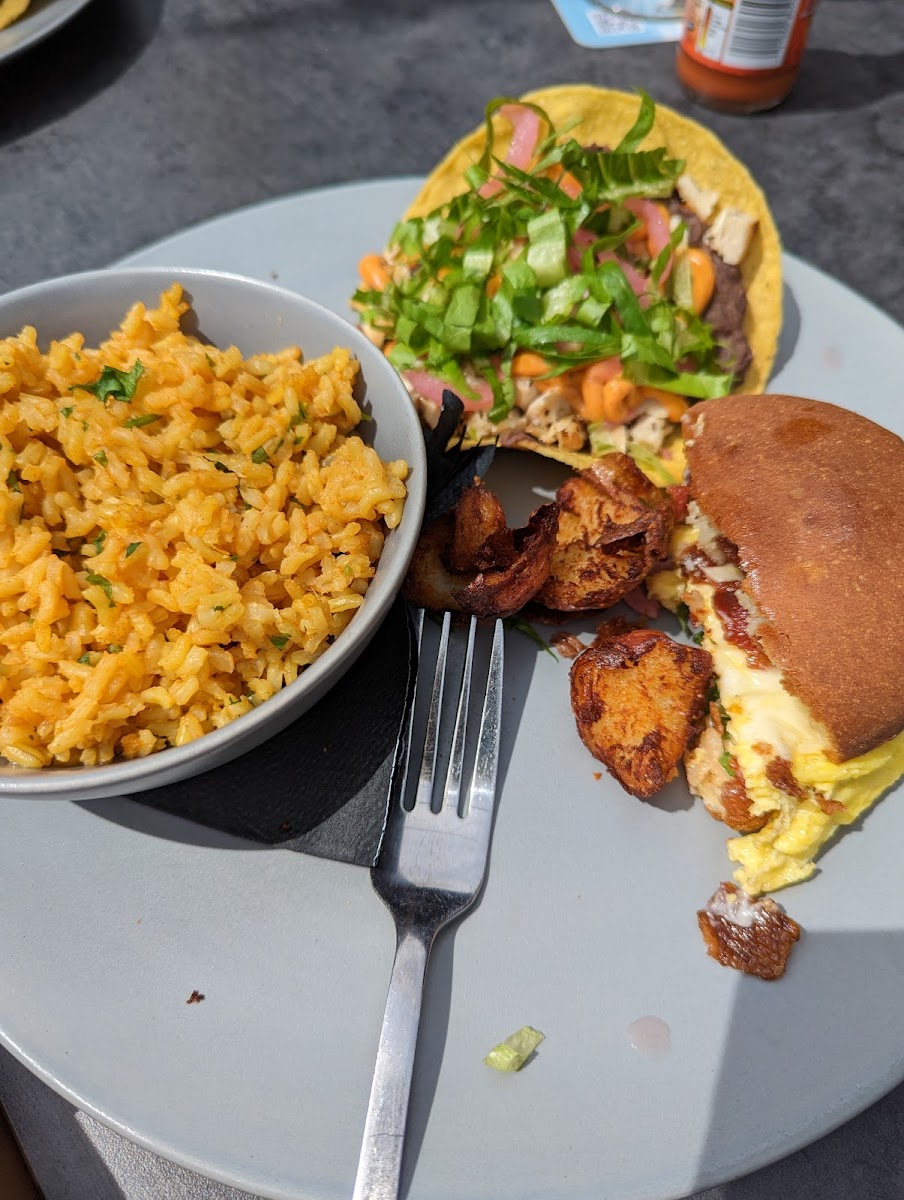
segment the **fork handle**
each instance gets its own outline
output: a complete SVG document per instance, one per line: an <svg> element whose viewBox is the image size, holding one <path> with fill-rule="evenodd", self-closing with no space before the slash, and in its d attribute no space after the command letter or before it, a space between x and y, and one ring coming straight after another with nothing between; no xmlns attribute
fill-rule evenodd
<svg viewBox="0 0 904 1200"><path fill-rule="evenodd" d="M408 1108L427 962L436 931L422 926L397 927L396 951L391 975L353 1196L353 1200L394 1200L398 1197Z"/></svg>

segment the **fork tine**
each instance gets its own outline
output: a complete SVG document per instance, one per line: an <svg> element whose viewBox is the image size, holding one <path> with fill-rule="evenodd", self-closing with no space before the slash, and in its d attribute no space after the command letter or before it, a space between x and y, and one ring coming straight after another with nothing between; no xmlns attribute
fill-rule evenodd
<svg viewBox="0 0 904 1200"><path fill-rule="evenodd" d="M408 715L403 738L399 744L397 752L397 790L394 794L397 802L404 808L407 792L407 788L410 772L412 740L415 717L415 688L410 696ZM416 664L419 664L422 646L425 612L422 608L417 610L414 617L416 656Z"/></svg>
<svg viewBox="0 0 904 1200"><path fill-rule="evenodd" d="M464 815L478 821L488 834L492 821L495 799L502 706L502 689L504 669L504 629L502 620L496 619L486 689L479 731L477 748L472 777L468 795L468 808Z"/></svg>
<svg viewBox="0 0 904 1200"><path fill-rule="evenodd" d="M470 698L473 660L477 622L477 618L471 615L458 704L444 790L442 809L458 813L461 791L461 783L464 765L466 732Z"/></svg>
<svg viewBox="0 0 904 1200"><path fill-rule="evenodd" d="M433 683L430 706L427 718L424 744L414 805L426 804L427 808L431 806L438 749L438 735L446 670L451 619L451 612L444 613Z"/></svg>

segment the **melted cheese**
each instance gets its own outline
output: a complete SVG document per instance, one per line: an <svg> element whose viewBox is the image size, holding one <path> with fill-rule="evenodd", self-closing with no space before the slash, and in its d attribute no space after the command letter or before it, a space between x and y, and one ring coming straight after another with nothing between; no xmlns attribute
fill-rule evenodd
<svg viewBox="0 0 904 1200"><path fill-rule="evenodd" d="M703 646L712 654L722 704L730 718L726 746L741 766L753 813L775 813L762 830L727 840L728 856L739 865L733 877L746 892L755 896L808 878L815 871L814 856L840 827L851 823L904 774L904 732L866 754L839 764L828 758L829 736L801 701L785 690L778 668L756 669L748 664L744 651L726 640L722 624L713 608L714 586L707 582L684 581L676 570L657 575L649 590L671 609L683 600L704 628ZM789 760L794 778L809 792L801 801L776 788L765 775L768 764L775 756ZM677 545L683 549L694 542L694 530L677 534ZM840 803L841 810L826 812L819 802L820 796L831 808Z"/></svg>

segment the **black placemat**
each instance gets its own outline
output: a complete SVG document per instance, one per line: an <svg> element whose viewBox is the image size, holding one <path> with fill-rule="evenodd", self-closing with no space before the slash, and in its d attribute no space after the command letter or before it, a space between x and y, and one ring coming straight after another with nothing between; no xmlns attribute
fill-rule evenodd
<svg viewBox="0 0 904 1200"><path fill-rule="evenodd" d="M258 748L210 772L132 796L135 801L221 831L266 844L365 866L375 863L386 818L393 762L414 669L414 653L407 607L398 599L366 650L346 674L307 714Z"/></svg>
<svg viewBox="0 0 904 1200"><path fill-rule="evenodd" d="M367 649L343 678L304 717L256 749L208 773L132 796L135 801L235 836L363 866L375 864L385 826L394 758L408 699L413 690L417 654L407 606L398 598ZM495 445L466 448L455 437L463 412L462 400L446 389L437 426L424 432L427 467L426 524L453 506L464 488L487 470L494 456Z"/></svg>

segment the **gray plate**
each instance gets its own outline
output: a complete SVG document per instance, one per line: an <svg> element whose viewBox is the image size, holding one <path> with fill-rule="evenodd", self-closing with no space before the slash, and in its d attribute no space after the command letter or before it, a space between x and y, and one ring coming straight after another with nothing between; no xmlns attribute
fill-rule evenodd
<svg viewBox="0 0 904 1200"><path fill-rule="evenodd" d="M0 297L0 337L34 324L42 346L77 329L84 334L88 345L98 345L137 300L151 306L176 277L182 284L201 337L220 348L235 345L245 354L276 352L286 345L298 345L309 358L328 353L338 344L345 343L361 365L354 393L372 419L361 426L362 436L387 461L402 458L410 464L406 510L399 527L388 534L375 574L360 608L334 645L290 684L251 712L183 746L171 747L148 756L87 768L62 767L28 771L0 760L0 795L97 798L162 786L224 764L276 734L320 699L354 662L379 627L400 588L420 529L426 486L426 461L419 422L397 373L374 346L325 307L269 281L220 272L146 265L77 274L38 283Z"/></svg>
<svg viewBox="0 0 904 1200"><path fill-rule="evenodd" d="M904 972L904 893L899 884L904 815L899 796L889 798L825 855L823 875L782 897L806 931L785 981L768 985L721 968L705 955L693 913L728 870L721 828L674 783L655 804L639 803L602 777L577 738L568 705L567 666L512 635L508 644L502 792L487 890L478 909L437 947L431 969L412 1113L410 1200L665 1200L751 1170L817 1137L864 1107L904 1077L904 1006L895 1002ZM268 1197L338 1200L351 1192L392 954L392 927L363 870L238 842L124 802L44 804L5 801L0 859L0 1019L3 1042L56 1089L127 1135L194 1169ZM131 262L191 264L272 277L343 312L360 254L378 247L417 186L414 180L388 180L292 197L215 220L134 256ZM894 381L904 365L904 331L836 282L789 256L786 333L776 387L847 404L901 430ZM498 1076L480 1062L493 1043L528 1022L547 1034L535 1061L517 1076ZM497 482L523 511L558 477L552 465L514 455L498 465ZM366 736L366 697L352 735ZM193 987L206 994L203 1004L184 1004Z"/></svg>

